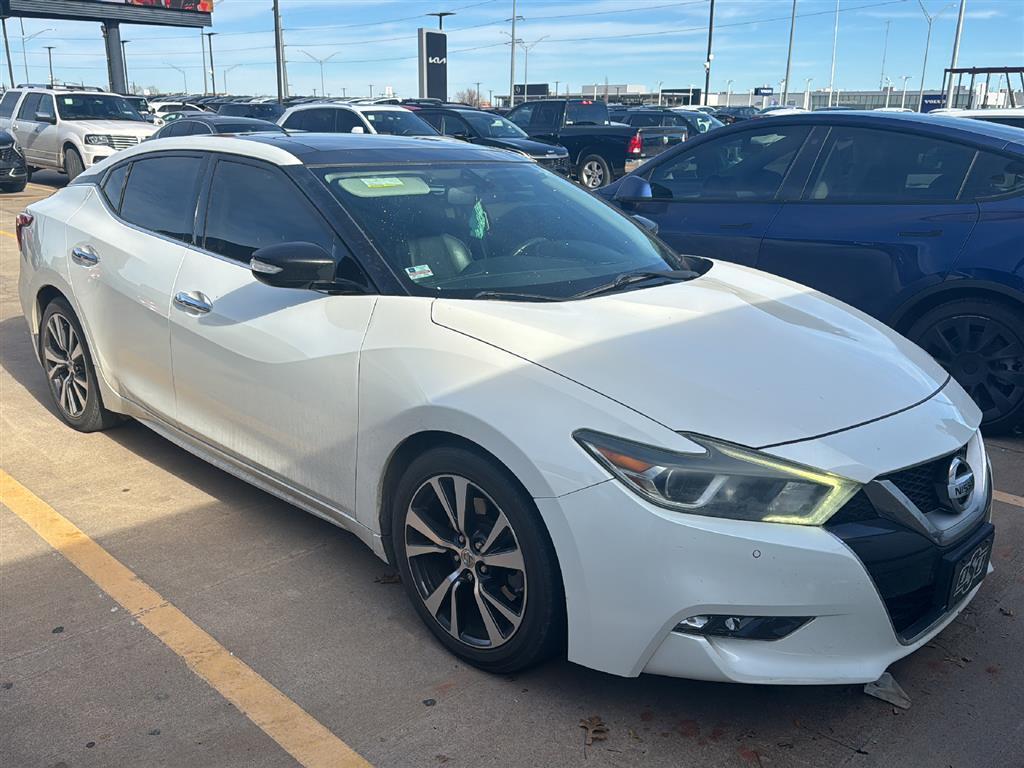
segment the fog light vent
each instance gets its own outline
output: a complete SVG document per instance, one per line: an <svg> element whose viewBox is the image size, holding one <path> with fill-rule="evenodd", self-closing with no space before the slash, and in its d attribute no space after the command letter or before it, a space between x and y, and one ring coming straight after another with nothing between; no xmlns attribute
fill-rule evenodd
<svg viewBox="0 0 1024 768"><path fill-rule="evenodd" d="M672 631L680 633L757 640L777 640L785 637L811 621L815 617L768 617L721 615L706 615L702 614L689 617L678 623Z"/></svg>

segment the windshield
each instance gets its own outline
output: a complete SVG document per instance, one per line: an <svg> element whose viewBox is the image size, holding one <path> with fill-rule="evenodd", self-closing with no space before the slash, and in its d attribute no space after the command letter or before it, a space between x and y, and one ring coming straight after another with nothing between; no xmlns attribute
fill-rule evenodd
<svg viewBox="0 0 1024 768"><path fill-rule="evenodd" d="M437 131L423 120L406 109L399 110L363 110L362 114L379 134L401 135L405 136L428 135L438 135Z"/></svg>
<svg viewBox="0 0 1024 768"><path fill-rule="evenodd" d="M99 94L74 94L70 95L59 95L55 98L60 116L63 120L117 120L145 122L144 118L137 112L127 100L120 96Z"/></svg>
<svg viewBox="0 0 1024 768"><path fill-rule="evenodd" d="M239 104L223 104L218 109L218 114L222 115L238 117L247 117L275 121L283 114L284 110L282 106L275 103L247 104L241 103Z"/></svg>
<svg viewBox="0 0 1024 768"><path fill-rule="evenodd" d="M477 132L480 136L490 138L528 138L528 134L512 122L499 115L480 112L463 112L459 113Z"/></svg>
<svg viewBox="0 0 1024 768"><path fill-rule="evenodd" d="M150 112L148 101L144 98L140 97L125 96L124 98L134 110L141 114Z"/></svg>
<svg viewBox="0 0 1024 768"><path fill-rule="evenodd" d="M383 167L317 167L312 169L360 226L411 293L467 299L486 291L525 293L534 298L564 299L609 281L622 274L644 270L662 272L679 269L706 270L706 261L676 256L628 218L575 185L530 163L477 162Z"/></svg>
<svg viewBox="0 0 1024 768"><path fill-rule="evenodd" d="M692 111L687 116L697 128L700 133L705 133L714 128L723 127L723 123L713 116L700 111Z"/></svg>

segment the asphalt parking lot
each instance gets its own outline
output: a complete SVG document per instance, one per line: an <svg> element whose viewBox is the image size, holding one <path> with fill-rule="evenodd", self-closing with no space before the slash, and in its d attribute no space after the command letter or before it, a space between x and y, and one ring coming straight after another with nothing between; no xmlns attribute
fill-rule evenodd
<svg viewBox="0 0 1024 768"><path fill-rule="evenodd" d="M353 537L208 465L134 422L105 433L79 434L57 421L33 353L17 296L18 251L13 236L16 212L64 182L45 172L22 195L0 195L0 480L0 764L11 768L108 766L503 766L754 766L1019 767L1024 765L1024 438L988 440L996 481L994 571L972 605L934 641L890 670L913 701L906 711L865 695L860 687L749 687L649 677L622 680L558 660L516 677L493 677L457 662L435 642L412 609L392 572ZM588 745L582 721L604 725L608 732Z"/></svg>

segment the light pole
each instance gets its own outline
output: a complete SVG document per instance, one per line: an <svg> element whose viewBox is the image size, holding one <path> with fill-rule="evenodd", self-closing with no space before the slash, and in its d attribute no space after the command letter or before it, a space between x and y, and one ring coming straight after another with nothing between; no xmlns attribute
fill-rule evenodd
<svg viewBox="0 0 1024 768"><path fill-rule="evenodd" d="M52 57L52 51L56 46L44 46L46 49L48 54L49 76L49 84L51 88L54 86L54 79Z"/></svg>
<svg viewBox="0 0 1024 768"><path fill-rule="evenodd" d="M528 86L529 82L528 77L528 56L530 51L541 42L551 36L549 35L545 35L530 43L526 43L525 41L520 41L520 44L524 53L524 101L528 101Z"/></svg>
<svg viewBox="0 0 1024 768"><path fill-rule="evenodd" d="M226 94L230 94L230 90L228 86L228 80L227 76L229 72L236 68L240 66L240 64L234 64L227 67L222 70L223 87Z"/></svg>
<svg viewBox="0 0 1024 768"><path fill-rule="evenodd" d="M481 98L481 92L480 88L481 82L476 80L475 102L474 106L478 108L480 107L482 99Z"/></svg>
<svg viewBox="0 0 1024 768"><path fill-rule="evenodd" d="M804 101L804 109L809 111L810 107L810 85L813 80L813 77L807 77L805 83L805 89L803 103Z"/></svg>
<svg viewBox="0 0 1024 768"><path fill-rule="evenodd" d="M705 81L703 101L704 105L708 105L708 94L710 87L711 67L714 56L712 50L715 0L710 0L709 23L708 34L707 55L704 63L705 71Z"/></svg>
<svg viewBox="0 0 1024 768"><path fill-rule="evenodd" d="M205 34L200 27L200 37L202 53L202 64L203 86L203 96L208 95L209 91L207 85L208 81L207 74L207 61L205 39Z"/></svg>
<svg viewBox="0 0 1024 768"><path fill-rule="evenodd" d="M885 97L885 108L889 108L890 104L890 100L892 88L892 81L887 75L884 79L884 87L886 92Z"/></svg>
<svg viewBox="0 0 1024 768"><path fill-rule="evenodd" d="M936 19L949 8L952 7L952 3L948 4L941 9L934 15L930 15L924 5L923 0L918 0L919 5L926 19L927 25L927 32L922 71L922 76L919 85L919 99L918 112L923 112L923 101L926 72L928 58L933 24Z"/></svg>
<svg viewBox="0 0 1024 768"><path fill-rule="evenodd" d="M838 32L840 7L840 0L836 0L836 5L834 23L834 30L830 74L828 99L827 106L832 107L836 62L837 54Z"/></svg>
<svg viewBox="0 0 1024 768"><path fill-rule="evenodd" d="M521 20L525 18L516 14L516 0L512 1L512 14L511 18L505 21L511 21L511 25L510 63L509 98L509 107L514 106L515 54L516 40L516 21Z"/></svg>
<svg viewBox="0 0 1024 768"><path fill-rule="evenodd" d="M324 73L324 64L340 53L340 51L336 51L330 55L324 58L320 58L316 57L304 50L299 51L304 54L312 60L320 65L321 95L326 96Z"/></svg>
<svg viewBox="0 0 1024 768"><path fill-rule="evenodd" d="M183 93L188 95L188 88L187 75L186 70L180 67L165 61L164 64L169 67L178 71L182 75L183 79Z"/></svg>
<svg viewBox="0 0 1024 768"><path fill-rule="evenodd" d="M26 43L36 37L47 32L56 31L52 28L41 30L26 36L24 32L23 20L21 24L22 33L21 38L23 58L23 63L26 83L30 82L30 77L28 68L26 48Z"/></svg>
<svg viewBox="0 0 1024 768"><path fill-rule="evenodd" d="M513 65L514 63L514 51L517 45L521 45L525 42L521 39L515 37L507 32L503 31L500 33L510 38L509 44L513 52ZM510 106L514 106L514 70L510 80ZM526 101L526 90L524 84L524 101ZM524 17L517 17L521 20Z"/></svg>
<svg viewBox="0 0 1024 768"><path fill-rule="evenodd" d="M438 29L443 31L443 21L445 17L456 15L455 12L435 12L431 13L427 13L426 16L437 16L439 25Z"/></svg>
<svg viewBox="0 0 1024 768"><path fill-rule="evenodd" d="M369 96L372 100L373 96L373 92L374 84L369 84Z"/></svg>
<svg viewBox="0 0 1024 768"><path fill-rule="evenodd" d="M886 78L885 73L887 53L887 49L891 20L887 20L883 48L882 63L880 77L880 89L884 87L884 82Z"/></svg>
<svg viewBox="0 0 1024 768"><path fill-rule="evenodd" d="M907 75L902 76L903 83L903 87L901 103L901 108L905 108L905 104L907 91L907 83L910 78L911 80L913 76Z"/></svg>
<svg viewBox="0 0 1024 768"><path fill-rule="evenodd" d="M132 41L121 39L123 72L125 83L125 88L128 93L132 92L129 86L128 66L127 65L126 50L125 45Z"/></svg>
<svg viewBox="0 0 1024 768"><path fill-rule="evenodd" d="M726 107L730 106L732 89L732 85L734 81L732 78L727 81L727 100Z"/></svg>
<svg viewBox="0 0 1024 768"><path fill-rule="evenodd" d="M215 32L207 32L203 34L208 38L207 43L209 51L211 90L213 95L216 96L217 92L215 78L215 73L214 54L212 41L212 37L219 33Z"/></svg>
<svg viewBox="0 0 1024 768"><path fill-rule="evenodd" d="M966 0L960 0L960 4L950 69L955 69L958 63L959 50L966 8ZM953 76L951 72L949 78L949 82L947 87L945 107L955 107L954 100L954 93Z"/></svg>
<svg viewBox="0 0 1024 768"><path fill-rule="evenodd" d="M662 106L662 98L663 94L662 93L663 81L658 81L658 106Z"/></svg>
<svg viewBox="0 0 1024 768"><path fill-rule="evenodd" d="M796 9L797 5L797 0L793 0L791 15L791 22L786 70L782 92L782 103L785 107L788 97L788 88L790 80L791 66L795 26Z"/></svg>

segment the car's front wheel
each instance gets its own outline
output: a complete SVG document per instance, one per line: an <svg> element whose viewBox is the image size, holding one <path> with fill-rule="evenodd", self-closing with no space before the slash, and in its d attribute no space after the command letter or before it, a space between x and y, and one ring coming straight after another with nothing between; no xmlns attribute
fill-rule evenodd
<svg viewBox="0 0 1024 768"><path fill-rule="evenodd" d="M52 398L62 420L75 429L84 432L103 430L118 423L122 418L103 407L92 360L81 326L69 304L62 298L55 298L45 308L41 322L39 335L40 355Z"/></svg>
<svg viewBox="0 0 1024 768"><path fill-rule="evenodd" d="M596 154L590 154L581 159L577 172L578 179L585 188L593 190L612 182L610 166L604 158Z"/></svg>
<svg viewBox="0 0 1024 768"><path fill-rule="evenodd" d="M392 529L395 556L404 586L418 613L437 638L453 653L479 668L496 673L508 673L530 667L561 650L565 623L564 593L554 550L532 500L506 472L482 454L459 446L435 448L412 461L393 492Z"/></svg>
<svg viewBox="0 0 1024 768"><path fill-rule="evenodd" d="M983 423L987 431L995 433L1008 432L1024 424L1024 313L997 300L980 297L954 300L929 310L910 326L907 336L933 356L964 388L983 412Z"/></svg>
<svg viewBox="0 0 1024 768"><path fill-rule="evenodd" d="M75 148L67 147L64 153L64 167L69 180L73 180L84 171L84 162L81 156Z"/></svg>

